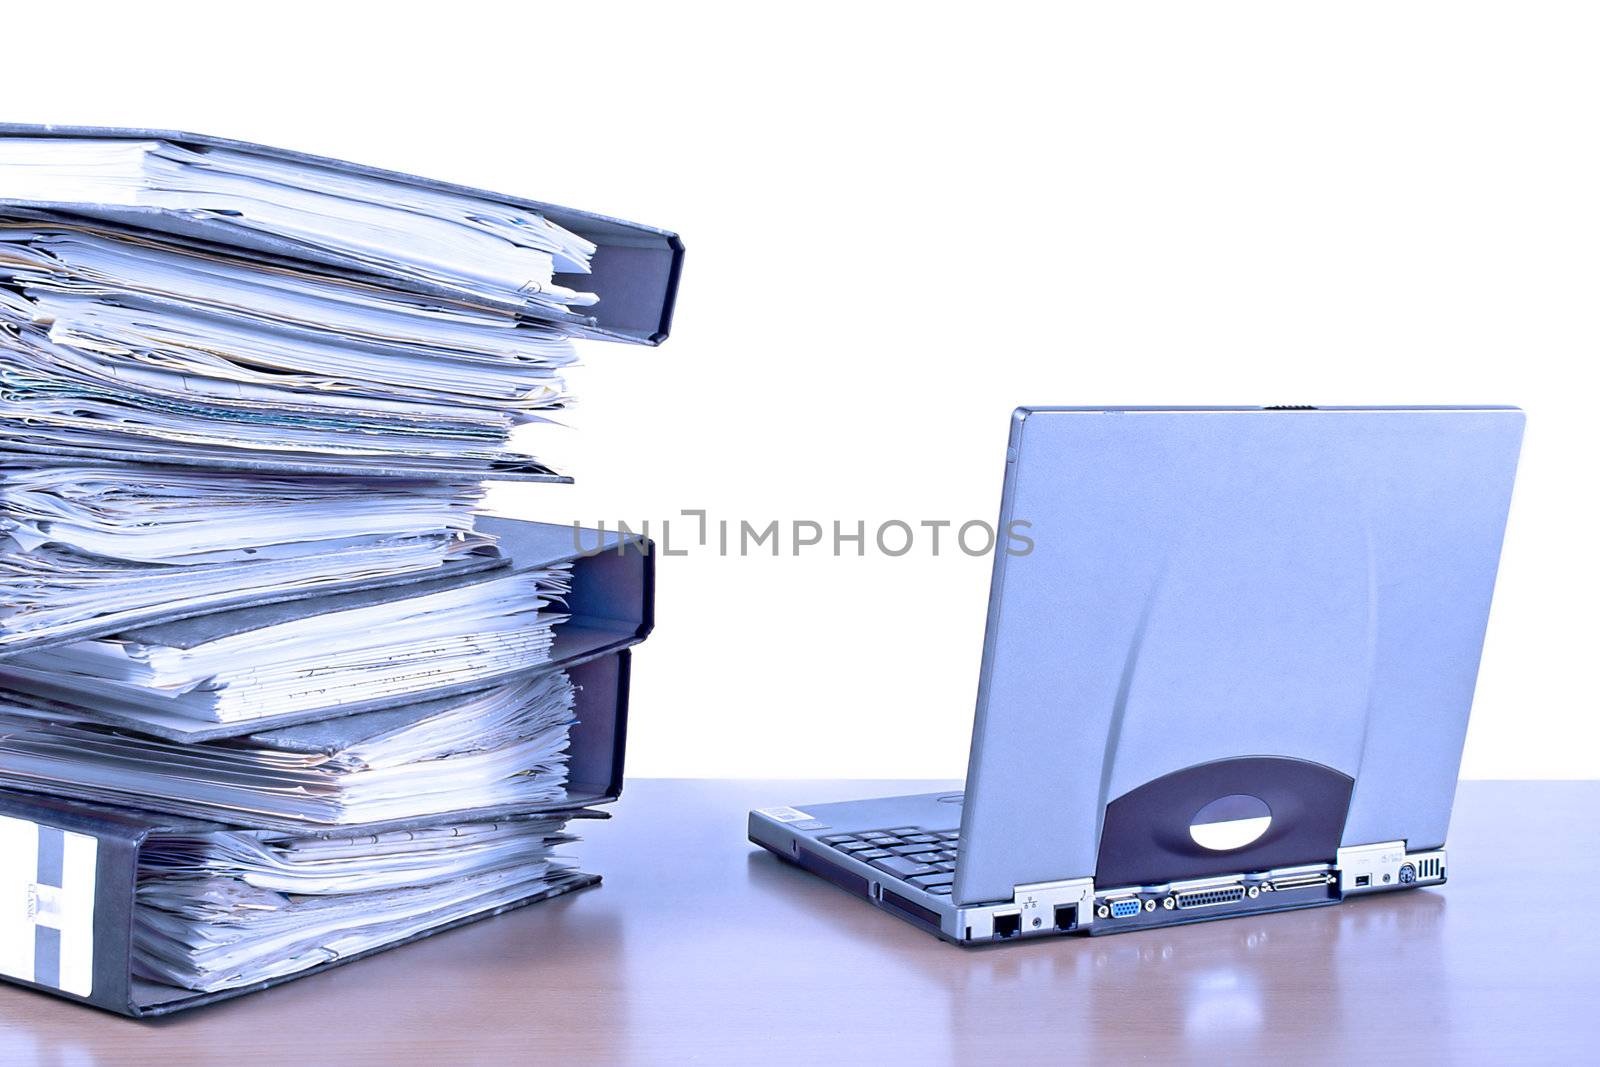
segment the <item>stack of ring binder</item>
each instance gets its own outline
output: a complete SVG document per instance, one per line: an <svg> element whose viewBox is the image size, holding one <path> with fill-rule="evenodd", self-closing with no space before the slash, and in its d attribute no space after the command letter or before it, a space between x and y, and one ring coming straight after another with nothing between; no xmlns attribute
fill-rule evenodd
<svg viewBox="0 0 1600 1067"><path fill-rule="evenodd" d="M644 537L478 515L484 480L570 481L521 443L564 406L574 338L658 345L668 334L684 248L673 233L580 211L242 142L167 131L0 125L0 978L130 1016L156 1016L252 991L597 882L568 859L571 820L595 818L621 792L631 651L653 628L654 550Z"/></svg>

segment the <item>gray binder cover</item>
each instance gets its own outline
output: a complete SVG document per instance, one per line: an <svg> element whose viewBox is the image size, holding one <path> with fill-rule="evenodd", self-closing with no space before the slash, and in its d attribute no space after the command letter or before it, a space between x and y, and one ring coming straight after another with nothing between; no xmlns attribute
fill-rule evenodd
<svg viewBox="0 0 1600 1067"><path fill-rule="evenodd" d="M0 909L0 943L25 947L0 955L0 979L135 1018L160 1016L261 990L551 897L600 884L598 875L580 874L570 882L379 947L313 966L297 973L225 991L198 993L137 978L132 971L134 906L139 854L145 844L165 833L189 833L223 829L212 823L0 790L0 832L37 842L37 869L4 870L4 876L20 885L14 907ZM64 850L89 859L88 866L75 870L60 861ZM69 977L63 954L80 964Z"/></svg>

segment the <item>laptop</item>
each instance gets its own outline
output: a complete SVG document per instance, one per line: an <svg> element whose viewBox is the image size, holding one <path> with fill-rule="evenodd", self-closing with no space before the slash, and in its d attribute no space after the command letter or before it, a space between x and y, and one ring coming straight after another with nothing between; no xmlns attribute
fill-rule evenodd
<svg viewBox="0 0 1600 1067"><path fill-rule="evenodd" d="M1098 935L1338 903L1355 896L1441 885L1449 874L1445 840L1522 435L1523 413L1512 407L1019 408L1012 419L970 758L964 791L764 808L749 813L750 841L948 942L971 945L1065 935Z"/></svg>

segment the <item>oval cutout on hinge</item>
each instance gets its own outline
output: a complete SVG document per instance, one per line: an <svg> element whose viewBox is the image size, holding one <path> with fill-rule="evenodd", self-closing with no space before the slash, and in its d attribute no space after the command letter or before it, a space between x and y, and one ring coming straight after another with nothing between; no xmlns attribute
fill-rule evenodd
<svg viewBox="0 0 1600 1067"><path fill-rule="evenodd" d="M1206 804L1191 819L1189 829L1191 838L1201 847L1211 851L1230 851L1240 849L1258 840L1268 829L1272 820L1270 808L1259 798L1245 794L1230 794Z"/></svg>

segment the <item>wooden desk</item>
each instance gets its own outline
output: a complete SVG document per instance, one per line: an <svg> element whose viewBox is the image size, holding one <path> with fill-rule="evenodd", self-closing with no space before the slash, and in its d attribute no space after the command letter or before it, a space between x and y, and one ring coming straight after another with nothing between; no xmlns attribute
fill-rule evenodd
<svg viewBox="0 0 1600 1067"><path fill-rule="evenodd" d="M1600 929L1592 912L1600 882L1600 783L1466 783L1461 789L1450 843L1453 881L1445 888L1364 899L1337 907L1126 935L964 950L942 943L747 845L743 821L747 808L947 788L949 783L645 781L631 782L612 822L588 827L576 855L607 878L603 888L527 909L270 991L158 1023L137 1023L8 986L0 989L0 1064L50 1067L216 1064L564 1063L908 1064L1169 1060L1282 1063L1594 1062L1600 1037Z"/></svg>

